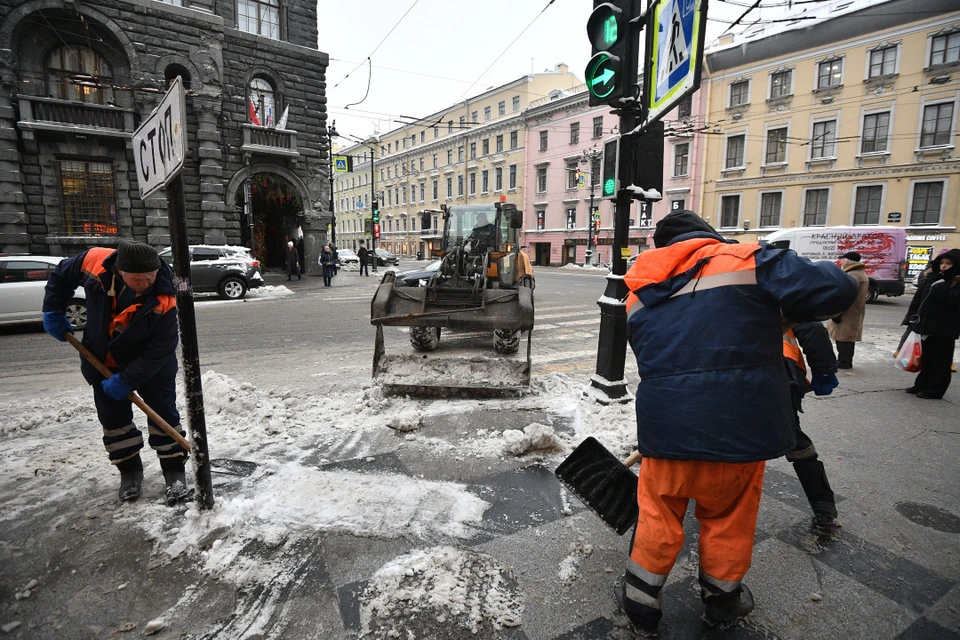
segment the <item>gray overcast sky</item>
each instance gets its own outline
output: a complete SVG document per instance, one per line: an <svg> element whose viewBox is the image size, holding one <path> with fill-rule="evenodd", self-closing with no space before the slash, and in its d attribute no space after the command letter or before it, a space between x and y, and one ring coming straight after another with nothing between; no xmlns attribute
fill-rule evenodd
<svg viewBox="0 0 960 640"><path fill-rule="evenodd" d="M366 65L354 70L414 4L414 0L366 0L359 2L320 0L319 5L319 48L330 55L327 83L329 117L335 120L338 133L363 137L376 131L385 132L399 125L396 115L426 116L464 98L511 81L533 71L541 72L563 61L581 79L591 51L584 27L593 5L592 0L556 0L545 10L549 0L485 0L476 3L463 0L419 0L373 55L369 96L360 104L345 110L346 106L364 99L369 75ZM733 22L746 8L714 0L709 5L709 16ZM728 25L710 21L707 32L708 41L719 36ZM532 20L532 24L494 65L494 61ZM341 147L351 144L348 138L340 137Z"/></svg>

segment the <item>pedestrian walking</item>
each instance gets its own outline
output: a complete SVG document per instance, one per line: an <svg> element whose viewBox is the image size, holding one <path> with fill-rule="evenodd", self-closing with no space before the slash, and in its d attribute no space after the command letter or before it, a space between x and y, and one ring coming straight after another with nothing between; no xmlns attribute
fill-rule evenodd
<svg viewBox="0 0 960 640"><path fill-rule="evenodd" d="M360 267L360 271L362 275L369 276L369 268L368 263L369 253L363 241L359 242L358 256Z"/></svg>
<svg viewBox="0 0 960 640"><path fill-rule="evenodd" d="M827 331L821 322L805 322L788 329L783 336L783 351L790 387L796 438L796 446L785 458L792 464L813 512L813 530L820 535L833 535L840 527L834 492L830 486L823 464L810 437L801 429L800 418L803 397L811 389L818 396L830 395L839 384L837 377L837 360ZM811 380L807 379L808 363Z"/></svg>
<svg viewBox="0 0 960 640"><path fill-rule="evenodd" d="M292 276L296 275L299 281L301 279L299 258L299 254L295 246L293 241L288 241L287 245L286 262L288 281L291 281Z"/></svg>
<svg viewBox="0 0 960 640"><path fill-rule="evenodd" d="M84 286L88 316L82 343L115 374L106 379L87 361L81 360L81 373L93 389L98 418L103 428L103 442L109 458L121 474L119 497L123 502L135 500L141 495L143 469L140 453L144 443L142 434L134 422L131 403L126 396L136 390L146 403L183 436L176 401L178 326L174 283L171 269L150 245L138 242L121 242L118 248L93 248L59 263L47 281L43 306L45 331L57 339L65 342L65 332L73 332L64 311L78 286ZM166 503L171 506L190 496L185 475L186 451L157 425L148 419L149 432L148 443L157 453L166 485Z"/></svg>
<svg viewBox="0 0 960 640"><path fill-rule="evenodd" d="M838 357L838 369L852 369L856 342L862 341L862 330L867 299L869 295L869 279L867 275L859 253L853 251L843 254L840 267L856 281L858 288L858 296L852 305L842 313L828 322L828 330L830 338L836 342Z"/></svg>
<svg viewBox="0 0 960 640"><path fill-rule="evenodd" d="M913 385L905 391L925 399L941 399L951 383L951 367L957 338L960 337L960 249L952 249L935 258L934 268L916 292L908 310L909 329L922 336L921 369Z"/></svg>
<svg viewBox="0 0 960 640"><path fill-rule="evenodd" d="M334 268L335 261L329 245L325 245L322 250L321 254L319 258L319 262L322 267L324 286L328 287L331 286L331 280L335 273Z"/></svg>
<svg viewBox="0 0 960 640"><path fill-rule="evenodd" d="M331 242L329 246L333 255L334 261L334 276L338 275L340 266L338 251L336 244Z"/></svg>
<svg viewBox="0 0 960 640"><path fill-rule="evenodd" d="M695 514L700 523L699 578L706 623L727 628L754 609L752 594L742 581L750 565L765 462L795 450L795 424L783 354L781 317L797 323L835 316L854 302L857 285L831 263L813 263L791 251L753 244L729 243L695 213L685 210L669 213L655 228L653 250L641 253L625 277L628 339L635 354L640 376L636 397L639 451L644 455L638 483L639 514L622 587L615 592L636 632L654 636L662 616L660 593L683 545L683 517L690 499L697 501Z"/></svg>

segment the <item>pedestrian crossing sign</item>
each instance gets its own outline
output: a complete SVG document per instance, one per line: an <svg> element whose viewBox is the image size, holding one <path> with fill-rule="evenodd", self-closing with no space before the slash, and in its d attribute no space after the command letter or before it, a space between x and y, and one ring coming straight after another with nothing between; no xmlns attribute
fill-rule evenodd
<svg viewBox="0 0 960 640"><path fill-rule="evenodd" d="M333 156L334 170L337 173L347 173L352 171L352 158L349 156Z"/></svg>
<svg viewBox="0 0 960 640"><path fill-rule="evenodd" d="M583 187L585 184L585 177L584 173L578 170L576 176L576 183L577 187Z"/></svg>

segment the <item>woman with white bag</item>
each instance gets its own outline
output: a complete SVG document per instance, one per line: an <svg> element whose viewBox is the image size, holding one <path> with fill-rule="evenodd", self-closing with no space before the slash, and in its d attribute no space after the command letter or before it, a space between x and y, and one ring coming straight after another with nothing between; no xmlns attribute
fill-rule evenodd
<svg viewBox="0 0 960 640"><path fill-rule="evenodd" d="M921 369L913 385L905 391L925 399L941 399L951 383L951 367L956 341L960 336L960 249L952 249L934 260L934 270L925 280L914 296L908 312L910 330L922 336L922 348Z"/></svg>

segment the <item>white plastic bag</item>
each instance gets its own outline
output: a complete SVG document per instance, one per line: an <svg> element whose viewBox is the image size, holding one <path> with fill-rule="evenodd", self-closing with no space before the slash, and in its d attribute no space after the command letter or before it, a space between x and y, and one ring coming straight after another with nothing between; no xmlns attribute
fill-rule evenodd
<svg viewBox="0 0 960 640"><path fill-rule="evenodd" d="M897 355L894 363L897 368L909 372L917 372L921 371L922 337L915 332L911 331L904 342Z"/></svg>

